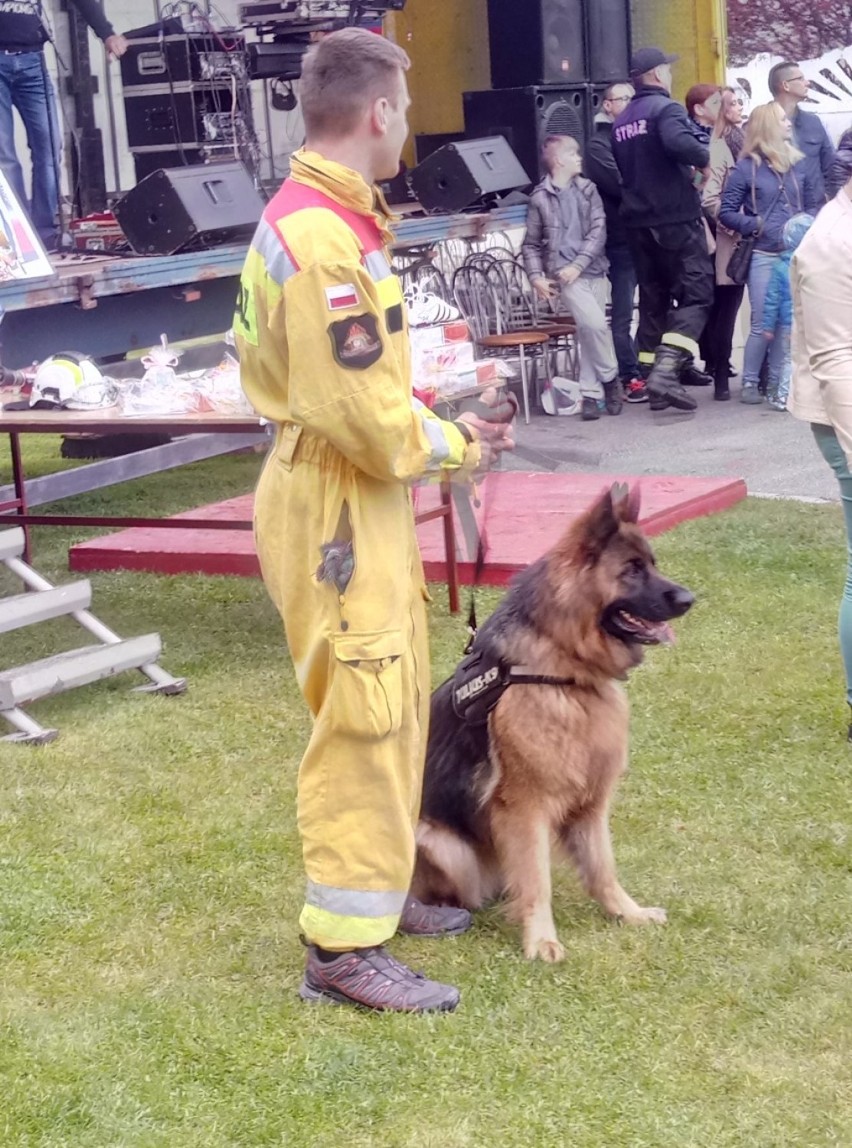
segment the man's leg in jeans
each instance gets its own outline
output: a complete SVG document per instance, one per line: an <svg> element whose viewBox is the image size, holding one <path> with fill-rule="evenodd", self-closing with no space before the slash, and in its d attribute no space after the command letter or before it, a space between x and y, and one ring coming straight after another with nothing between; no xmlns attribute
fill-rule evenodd
<svg viewBox="0 0 852 1148"><path fill-rule="evenodd" d="M631 333L637 278L630 249L625 246L615 246L606 250L610 265L609 276L611 291L611 333L617 359L619 377L623 380L636 378L640 371L635 342Z"/></svg>
<svg viewBox="0 0 852 1148"><path fill-rule="evenodd" d="M28 205L22 168L15 149L13 106L13 91L16 70L15 63L18 57L0 54L0 169L10 185L23 210L27 211Z"/></svg>
<svg viewBox="0 0 852 1148"><path fill-rule="evenodd" d="M14 58L22 62L15 86L14 101L25 127L33 165L31 218L35 229L43 241L50 247L55 243L57 231L58 201L58 156L59 136L53 89L46 70L42 53L31 53Z"/></svg>

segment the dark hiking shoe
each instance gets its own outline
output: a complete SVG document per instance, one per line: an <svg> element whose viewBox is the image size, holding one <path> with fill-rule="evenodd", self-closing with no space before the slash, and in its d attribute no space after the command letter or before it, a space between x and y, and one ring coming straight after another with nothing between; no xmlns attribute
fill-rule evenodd
<svg viewBox="0 0 852 1148"><path fill-rule="evenodd" d="M331 960L321 960L315 945L309 945L304 977L298 993L307 1002L329 1001L380 1011L410 1012L451 1011L457 1007L461 996L456 988L427 979L396 960L381 946L345 952Z"/></svg>
<svg viewBox="0 0 852 1148"><path fill-rule="evenodd" d="M436 937L460 935L471 927L472 917L467 909L425 904L411 896L407 901L403 910L398 928L401 933L423 937Z"/></svg>
<svg viewBox="0 0 852 1148"><path fill-rule="evenodd" d="M681 372L680 382L686 386L709 386L713 383L714 379L712 374L702 370L695 365L694 361L690 361L684 367Z"/></svg>
<svg viewBox="0 0 852 1148"><path fill-rule="evenodd" d="M592 421L597 420L600 416L600 412L598 408L597 402L594 398L588 397L583 397L581 405L581 421Z"/></svg>
<svg viewBox="0 0 852 1148"><path fill-rule="evenodd" d="M619 379L615 379L603 383L605 410L610 415L615 416L621 413L622 409L622 389Z"/></svg>

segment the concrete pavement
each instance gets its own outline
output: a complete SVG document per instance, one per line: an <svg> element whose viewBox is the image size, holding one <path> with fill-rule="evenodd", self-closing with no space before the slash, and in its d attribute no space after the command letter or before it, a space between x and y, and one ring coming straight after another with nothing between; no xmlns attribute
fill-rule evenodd
<svg viewBox="0 0 852 1148"><path fill-rule="evenodd" d="M595 422L582 422L578 416L549 416L535 412L528 427L519 419L516 432L517 450L504 460L505 469L722 477L740 477L745 480L750 494L838 501L837 482L813 442L809 426L764 404L750 407L738 401L740 383L738 378L732 380L732 400L723 404L712 400L712 388L690 388L700 404L695 413L652 412L647 404L625 405L620 416L603 415Z"/></svg>

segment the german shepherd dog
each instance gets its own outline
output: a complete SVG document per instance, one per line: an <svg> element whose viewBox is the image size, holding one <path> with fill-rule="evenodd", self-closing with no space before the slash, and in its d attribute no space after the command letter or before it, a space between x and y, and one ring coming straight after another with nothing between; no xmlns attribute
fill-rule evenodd
<svg viewBox="0 0 852 1148"><path fill-rule="evenodd" d="M617 781L627 766L628 704L620 682L643 660L645 647L675 640L668 621L685 613L694 602L690 591L658 574L652 551L638 524L639 492L617 484L571 525L558 544L516 579L499 606L477 633L470 653L484 664L548 680L507 684L488 715L460 716L457 677L444 682L433 694L413 894L428 903L458 904L474 910L497 896L506 896L509 915L522 925L525 957L557 962L565 953L557 937L551 909L551 849L555 843L572 858L586 891L609 913L627 923L666 922L664 909L640 907L618 883L607 816ZM498 674L487 670L476 679L479 685Z"/></svg>

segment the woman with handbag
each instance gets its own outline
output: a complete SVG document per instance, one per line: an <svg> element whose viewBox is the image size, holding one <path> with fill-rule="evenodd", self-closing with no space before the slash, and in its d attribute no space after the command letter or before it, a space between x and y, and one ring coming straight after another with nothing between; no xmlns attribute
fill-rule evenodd
<svg viewBox="0 0 852 1148"><path fill-rule="evenodd" d="M852 707L852 136L841 138L835 173L843 183L837 195L822 209L793 257L790 278L793 306L792 384L787 408L792 415L809 423L818 447L837 477L847 534L847 575L839 612L839 639L845 671L847 700ZM852 742L852 723L847 736Z"/></svg>
<svg viewBox="0 0 852 1148"><path fill-rule="evenodd" d="M792 126L785 112L775 102L754 108L747 124L744 148L741 157L727 177L721 199L719 222L740 237L728 261L726 274L735 283L747 283L751 313L750 331L745 350L741 402L756 405L764 401L759 389L760 372L767 350L767 343L762 332L764 302L771 273L784 248L783 229L788 220L802 211L816 215L819 204L802 162L803 156L792 144ZM769 384L776 392L780 383L783 353L780 340L769 343Z"/></svg>
<svg viewBox="0 0 852 1148"><path fill-rule="evenodd" d="M706 216L714 229L715 247L715 273L714 302L700 343L706 371L714 377L714 400L725 401L730 398L729 381L729 366L737 317L744 293L744 285L734 283L727 274L728 263L738 235L720 224L718 220L723 190L736 161L730 145L728 131L730 124L723 102L710 141L710 173L702 193L702 203Z"/></svg>

